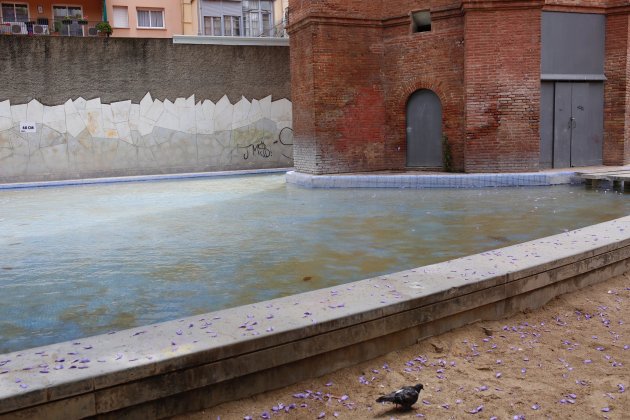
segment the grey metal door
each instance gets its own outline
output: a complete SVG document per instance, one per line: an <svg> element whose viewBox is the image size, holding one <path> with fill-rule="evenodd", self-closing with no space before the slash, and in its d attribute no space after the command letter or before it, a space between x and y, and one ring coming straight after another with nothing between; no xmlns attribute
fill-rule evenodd
<svg viewBox="0 0 630 420"><path fill-rule="evenodd" d="M572 129L571 152L571 166L582 166L601 165L603 160L602 158L603 148L603 83L593 82L574 82L572 85Z"/></svg>
<svg viewBox="0 0 630 420"><path fill-rule="evenodd" d="M553 168L598 165L602 164L603 114L603 82L556 82L554 95L553 120ZM546 130L541 129L541 133Z"/></svg>
<svg viewBox="0 0 630 420"><path fill-rule="evenodd" d="M442 107L439 97L431 90L422 89L417 91L411 95L407 105L407 166L412 167L425 167L442 168L443 164L442 159Z"/></svg>
<svg viewBox="0 0 630 420"><path fill-rule="evenodd" d="M572 83L566 83L558 82L555 87L554 104L554 136L553 159L553 164L554 168L571 167L571 143L572 121L571 92L571 87Z"/></svg>

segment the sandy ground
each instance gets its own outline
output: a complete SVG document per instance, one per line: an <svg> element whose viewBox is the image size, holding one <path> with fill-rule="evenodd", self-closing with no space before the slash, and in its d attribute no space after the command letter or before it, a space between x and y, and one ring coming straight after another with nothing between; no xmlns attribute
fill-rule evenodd
<svg viewBox="0 0 630 420"><path fill-rule="evenodd" d="M498 321L481 322L461 328L359 365L287 387L184 416L179 419L306 419L408 419L412 418L455 419L594 419L599 418L630 419L630 275L625 275L555 299L540 309ZM409 412L375 402L378 396L403 386L417 383L425 384L419 400Z"/></svg>

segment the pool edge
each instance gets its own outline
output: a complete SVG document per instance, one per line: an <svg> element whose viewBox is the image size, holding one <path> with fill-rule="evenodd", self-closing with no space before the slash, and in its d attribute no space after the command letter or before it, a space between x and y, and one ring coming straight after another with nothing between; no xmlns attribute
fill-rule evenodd
<svg viewBox="0 0 630 420"><path fill-rule="evenodd" d="M158 418L207 407L229 400L284 386L364 361L437 334L480 320L501 318L528 308L539 307L554 297L630 271L630 216L516 245L427 266L297 295L119 332L0 355L0 361L13 360L0 368L11 371L0 375L0 418L51 417L79 418L89 416L112 418L143 416ZM90 369L53 371L52 365L62 357L79 359L92 358ZM200 322L202 318L215 324L211 328L219 337L210 338Z"/></svg>

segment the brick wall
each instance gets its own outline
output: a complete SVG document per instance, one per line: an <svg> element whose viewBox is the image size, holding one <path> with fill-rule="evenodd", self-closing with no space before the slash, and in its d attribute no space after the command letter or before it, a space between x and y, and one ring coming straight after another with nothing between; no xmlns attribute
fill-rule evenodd
<svg viewBox="0 0 630 420"><path fill-rule="evenodd" d="M432 28L430 32L411 33L410 20L408 16L392 16L385 29L384 83L386 95L386 109L387 127L385 140L387 160L391 168L398 169L404 168L406 164L406 105L411 94L420 89L429 89L435 92L441 100L443 119L442 128L450 143L454 170L464 170L464 22L460 7L450 7L444 2L435 2L422 6L441 11L432 13ZM399 10L415 10L424 8L418 6L418 2L400 1L392 5Z"/></svg>
<svg viewBox="0 0 630 420"><path fill-rule="evenodd" d="M630 43L630 16L627 12L620 14L612 14L608 16L606 24L606 52L605 73L608 79L605 85L604 120L604 142L603 159L605 165L622 165L630 162L630 151L628 145L630 137L630 115L627 111L630 101L630 65L629 61Z"/></svg>
<svg viewBox="0 0 630 420"><path fill-rule="evenodd" d="M465 18L465 84L466 88L465 167L466 172L488 172L537 171L539 159L540 45L541 10L534 4L534 8L498 10L468 9Z"/></svg>
<svg viewBox="0 0 630 420"><path fill-rule="evenodd" d="M630 163L630 96L628 3L623 0L470 0L380 1L342 0L291 0L290 9L292 88L294 101L295 165L299 171L316 174L387 169L403 170L406 164L406 105L411 93L423 88L432 90L439 96L443 109L442 129L450 142L454 169L469 172L514 172L539 170L540 153L540 92L541 16L543 10L590 13L608 13L606 70L604 163L610 164ZM431 10L432 32L410 33L410 11Z"/></svg>

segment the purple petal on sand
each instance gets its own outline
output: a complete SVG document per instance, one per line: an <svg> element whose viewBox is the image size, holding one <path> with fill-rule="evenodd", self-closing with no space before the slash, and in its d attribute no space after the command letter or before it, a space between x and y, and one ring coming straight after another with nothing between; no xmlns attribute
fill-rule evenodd
<svg viewBox="0 0 630 420"><path fill-rule="evenodd" d="M342 395L344 396L340 397L340 401L344 401L348 400L349 396L348 398L348 395Z"/></svg>
<svg viewBox="0 0 630 420"><path fill-rule="evenodd" d="M503 375L502 374L501 372L497 372L495 375L496 378L499 378Z"/></svg>
<svg viewBox="0 0 630 420"><path fill-rule="evenodd" d="M532 405L531 408L533 410L538 410L540 409L540 405L536 403L537 404Z"/></svg>
<svg viewBox="0 0 630 420"><path fill-rule="evenodd" d="M247 415L248 416L244 416L243 420L253 420L253 419L252 417Z"/></svg>
<svg viewBox="0 0 630 420"><path fill-rule="evenodd" d="M577 397L577 395L573 393L569 394L567 396L572 399L576 399Z"/></svg>
<svg viewBox="0 0 630 420"><path fill-rule="evenodd" d="M609 412L610 410L610 408L609 407L605 407L600 410L603 412Z"/></svg>
<svg viewBox="0 0 630 420"><path fill-rule="evenodd" d="M476 414L482 411L484 407L485 406L481 405L476 408L472 410L468 411L471 414Z"/></svg>
<svg viewBox="0 0 630 420"><path fill-rule="evenodd" d="M487 386L483 385L480 388L479 386L479 391L485 391L489 388Z"/></svg>
<svg viewBox="0 0 630 420"><path fill-rule="evenodd" d="M588 364L592 363L592 360L590 359L586 359L585 361L584 359L584 364Z"/></svg>
<svg viewBox="0 0 630 420"><path fill-rule="evenodd" d="M617 385L619 392L620 393L626 392L625 391L625 386L623 384L619 384Z"/></svg>
<svg viewBox="0 0 630 420"><path fill-rule="evenodd" d="M260 417L263 419L270 419L270 417L269 413L265 411L265 412L262 413Z"/></svg>
<svg viewBox="0 0 630 420"><path fill-rule="evenodd" d="M320 412L320 413L317 418L317 419L321 419L325 417L326 415L326 413L324 412Z"/></svg>
<svg viewBox="0 0 630 420"><path fill-rule="evenodd" d="M324 385L327 387L329 387L333 385L333 382L329 382Z"/></svg>

